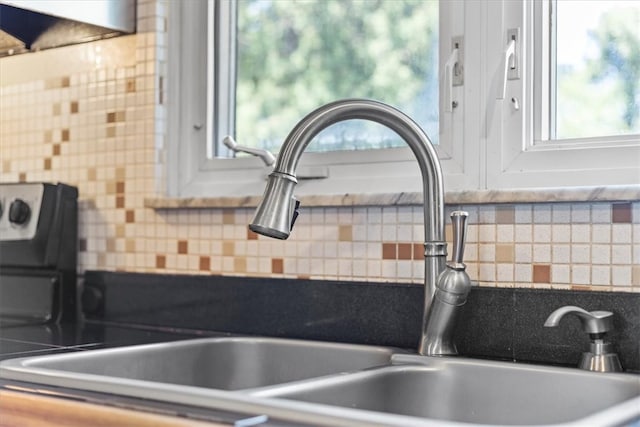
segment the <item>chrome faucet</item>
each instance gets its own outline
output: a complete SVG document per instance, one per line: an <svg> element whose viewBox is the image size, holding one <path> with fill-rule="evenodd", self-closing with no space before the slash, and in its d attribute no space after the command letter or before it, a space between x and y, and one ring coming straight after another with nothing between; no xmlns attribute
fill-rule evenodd
<svg viewBox="0 0 640 427"><path fill-rule="evenodd" d="M457 249L459 264L448 268L458 274L443 274L447 269L446 264L447 246L444 235L444 191L441 167L435 150L428 137L420 127L406 115L393 107L376 101L357 99L346 99L327 104L315 110L301 120L290 133L282 145L273 171L269 176L264 195L249 226L252 231L263 235L280 239L288 238L298 213L299 202L294 196L297 164L306 147L317 134L331 125L342 121L354 119L369 120L384 125L397 133L410 147L420 167L423 185L425 249L425 297L421 340L418 351L422 354L434 355L457 354L451 339L456 308L465 303L470 283L462 265L462 247ZM462 228L460 241L464 242L464 232ZM437 288L439 297L434 299ZM431 301L435 301L433 311Z"/></svg>

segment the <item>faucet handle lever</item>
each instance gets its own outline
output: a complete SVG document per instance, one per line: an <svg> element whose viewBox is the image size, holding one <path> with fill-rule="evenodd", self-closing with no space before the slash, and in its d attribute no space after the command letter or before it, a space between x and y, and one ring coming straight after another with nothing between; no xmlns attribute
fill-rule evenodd
<svg viewBox="0 0 640 427"><path fill-rule="evenodd" d="M223 138L223 144L233 152L242 152L256 156L260 158L264 162L266 166L271 166L275 164L276 160L275 156L271 152L267 150L244 146L237 144L233 137L228 135Z"/></svg>
<svg viewBox="0 0 640 427"><path fill-rule="evenodd" d="M453 250L452 259L450 266L457 269L464 269L466 268L463 262L464 252L464 248L466 239L468 212L462 211L453 211L451 215L453 234Z"/></svg>

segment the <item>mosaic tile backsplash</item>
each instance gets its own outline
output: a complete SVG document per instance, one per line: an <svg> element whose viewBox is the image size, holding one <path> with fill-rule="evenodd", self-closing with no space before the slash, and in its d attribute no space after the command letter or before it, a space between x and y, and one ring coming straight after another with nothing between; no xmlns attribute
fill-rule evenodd
<svg viewBox="0 0 640 427"><path fill-rule="evenodd" d="M65 182L80 188L79 270L96 269L139 272L211 274L330 279L365 281L421 282L424 275L422 210L419 206L314 208L304 209L289 240L284 243L256 235L247 229L252 209L149 209L143 199L161 194L163 179L163 154L165 131L166 4L148 0L138 2L138 34L0 59L0 182L34 181ZM448 206L471 212L465 260L472 280L484 286L523 287L629 291L640 292L640 201L608 203L551 203Z"/></svg>

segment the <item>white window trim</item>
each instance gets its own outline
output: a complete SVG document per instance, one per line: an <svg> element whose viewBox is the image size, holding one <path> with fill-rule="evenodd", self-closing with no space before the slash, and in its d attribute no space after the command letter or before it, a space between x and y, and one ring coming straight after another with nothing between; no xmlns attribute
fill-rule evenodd
<svg viewBox="0 0 640 427"><path fill-rule="evenodd" d="M443 112L443 90L440 90L440 145L436 147L441 160L446 192L574 188L640 185L640 143L636 136L607 139L590 139L540 143L545 137L539 124L544 116L540 114L544 91L538 89L545 57L541 50L533 51L534 20L543 17L542 1L518 0L473 1L454 0L440 3L440 73L451 52L450 42L453 36L463 35L465 46L464 86L454 87L453 95L459 106L450 113ZM202 28L207 28L208 10L204 1L171 1L169 5L168 119L167 196L174 198L196 198L260 196L264 188L266 175L271 171L256 158L220 159L209 160L206 155L207 135L213 132L214 123L207 113L207 103L223 114L232 90L218 91L215 105L208 98L204 87L213 65L206 59L207 39L202 33ZM368 164L357 163L363 152L304 153L298 170L301 176L316 167L329 169L329 179L301 180L295 192L300 195L380 194L421 191L420 173L409 148L370 151ZM521 28L524 51L522 57L521 80L508 80L505 100L496 100L501 59L506 43L507 28ZM218 132L232 121L231 116L218 115ZM514 110L511 98L518 99L520 109Z"/></svg>
<svg viewBox="0 0 640 427"><path fill-rule="evenodd" d="M207 99L204 85L214 65L206 59L207 39L201 32L207 25L210 13L204 1L175 1L169 3L168 122L167 161L168 196L182 198L205 197L237 197L263 194L266 175L271 171L256 158L207 159L207 136L212 135L220 136L219 130L232 121L229 115L218 115L220 129L214 129L215 124L207 114L207 106L223 111L229 91L217 93L215 104ZM298 195L372 194L383 193L420 192L422 187L418 166L409 148L366 151L368 163L360 163L365 152L305 153L302 157L298 171L300 177L317 167L327 168L329 176L325 179L300 179L296 191ZM473 105L464 103L469 85L454 88L460 104L448 120L441 120L440 143L436 148L440 156L447 190L460 190L477 186L480 178L477 164L478 148L463 151L463 138L467 131L462 125L464 117ZM464 32L463 23L460 18L465 2L445 2L451 6L441 7L441 21L450 25L441 25L441 37L450 41L455 31ZM440 47L440 59L443 64L450 52ZM469 82L476 76L469 76ZM472 65L469 58L466 63Z"/></svg>
<svg viewBox="0 0 640 427"><path fill-rule="evenodd" d="M637 135L606 138L587 138L552 142L544 141L548 136L543 130L548 124L548 113L542 106L549 106L547 91L540 87L550 83L543 72L548 61L546 51L533 42L536 30L548 12L547 5L543 1L510 0L499 2L489 2L489 18L496 20L487 25L489 46L502 47L487 53L488 63L499 64L507 39L506 35L509 28L521 28L525 53L522 58L522 79L508 81L505 100L493 100L494 115L488 114L487 186L491 189L594 187L640 184L640 140ZM498 71L487 75L485 85L491 94L500 79ZM518 99L521 108L517 111L511 102L512 98Z"/></svg>

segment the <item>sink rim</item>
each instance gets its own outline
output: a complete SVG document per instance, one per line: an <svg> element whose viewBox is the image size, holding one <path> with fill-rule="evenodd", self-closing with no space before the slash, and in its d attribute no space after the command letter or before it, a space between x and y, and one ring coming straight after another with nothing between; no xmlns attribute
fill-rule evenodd
<svg viewBox="0 0 640 427"><path fill-rule="evenodd" d="M593 373L571 368L485 360L457 357L433 357L410 354L404 350L391 347L282 338L239 336L213 337L104 349L90 350L90 352L125 352L132 347L149 348L171 346L182 342L193 343L212 340L273 341L323 346L330 343L348 347L390 349L394 351L391 365L316 377L269 386L232 391L138 380L102 375L82 374L82 379L72 372L38 367L32 364L42 360L81 357L86 351L10 359L0 362L0 378L61 387L198 406L205 408L232 411L245 414L264 414L278 419L296 422L316 423L320 425L371 426L385 425L390 426L449 426L466 427L484 425L385 413L368 410L340 407L324 404L289 400L277 397L273 392L277 388L315 383L362 374L367 371L407 366L427 366L434 363L477 363L516 369L541 369L574 374L627 376L634 375L640 383L640 375L625 373ZM599 425L616 425L640 416L640 395L585 417L556 425L560 426Z"/></svg>
<svg viewBox="0 0 640 427"><path fill-rule="evenodd" d="M580 414L568 420L543 422L541 419L536 425L548 427L553 426L586 425L607 425L625 421L624 418L640 417L640 375L621 373L600 373L584 371L572 368L554 367L506 362L497 362L464 358L399 355L402 362L387 366L366 369L342 376L336 375L302 381L296 383L275 385L250 392L255 396L280 399L291 399L297 402L303 402L326 406L337 406L348 407L332 401L331 394L346 392L345 398L347 402L351 402L350 397L354 391L352 387L359 388L366 391L367 387L380 387L386 377L400 376L424 373L427 382L431 372L437 376L446 372L449 365L464 365L472 369L476 366L483 366L499 370L530 371L534 375L541 374L545 375L561 373L574 378L586 377L595 378L603 377L614 382L613 386L617 386L616 381L623 379L635 394L604 408L597 409L591 412ZM434 419L444 423L452 423L465 426L494 425L485 423L475 423L468 421L453 421L442 418L431 418L380 410L363 403L364 407L359 407L357 410L378 413L393 414L422 419ZM505 421L495 425L503 426L512 425ZM613 416L619 421L606 420ZM590 420L601 420L598 424ZM630 407L623 412L625 405ZM534 425L530 423L519 426ZM378 388L379 391L387 388Z"/></svg>

